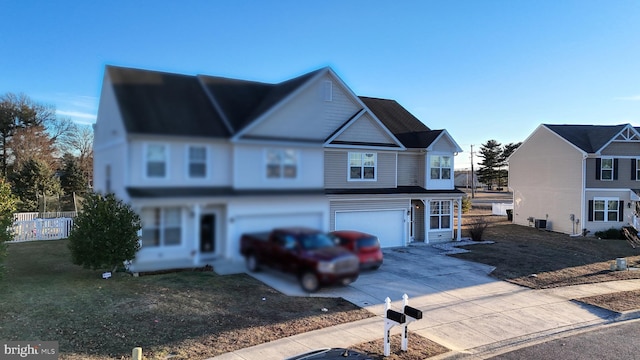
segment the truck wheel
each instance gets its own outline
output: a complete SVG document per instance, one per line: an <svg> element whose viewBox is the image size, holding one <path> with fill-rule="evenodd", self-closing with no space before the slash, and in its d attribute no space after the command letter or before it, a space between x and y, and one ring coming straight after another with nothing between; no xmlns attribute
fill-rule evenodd
<svg viewBox="0 0 640 360"><path fill-rule="evenodd" d="M342 281L342 283L345 287L346 286L354 282L358 279L358 275L355 275L357 276L346 278Z"/></svg>
<svg viewBox="0 0 640 360"><path fill-rule="evenodd" d="M319 283L318 277L312 272L308 271L303 273L302 274L299 279L302 289L308 292L314 292L318 290L320 284Z"/></svg>
<svg viewBox="0 0 640 360"><path fill-rule="evenodd" d="M247 269L251 272L256 272L260 270L260 267L257 259L254 254L250 254L246 256L246 265Z"/></svg>

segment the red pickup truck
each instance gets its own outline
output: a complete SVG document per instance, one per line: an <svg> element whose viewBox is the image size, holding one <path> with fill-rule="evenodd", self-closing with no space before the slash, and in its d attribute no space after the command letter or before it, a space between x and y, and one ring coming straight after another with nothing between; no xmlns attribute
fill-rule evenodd
<svg viewBox="0 0 640 360"><path fill-rule="evenodd" d="M358 257L342 247L336 246L333 240L321 231L305 228L279 228L267 233L244 234L241 238L240 251L245 258L248 271L258 271L262 265L296 275L304 291L315 292L321 285L338 283L347 284L356 280L359 274L359 261Z"/></svg>

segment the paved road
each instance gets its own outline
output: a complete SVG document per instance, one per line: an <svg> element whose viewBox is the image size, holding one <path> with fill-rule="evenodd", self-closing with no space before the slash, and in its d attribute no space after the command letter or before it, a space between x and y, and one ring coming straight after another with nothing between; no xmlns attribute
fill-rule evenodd
<svg viewBox="0 0 640 360"><path fill-rule="evenodd" d="M517 350L490 358L497 360L534 359L544 360L571 359L579 360L596 359L640 359L640 342L637 337L640 332L640 319L619 323L571 336L557 339Z"/></svg>

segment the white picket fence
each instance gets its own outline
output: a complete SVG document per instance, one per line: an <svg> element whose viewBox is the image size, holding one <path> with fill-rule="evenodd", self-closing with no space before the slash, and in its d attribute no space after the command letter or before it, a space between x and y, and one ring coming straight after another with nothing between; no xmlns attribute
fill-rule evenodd
<svg viewBox="0 0 640 360"><path fill-rule="evenodd" d="M73 225L73 217L75 217L75 212L67 212L65 213L20 213L14 214L13 232L14 238L12 242L20 242L42 240L50 240L63 239L68 237Z"/></svg>

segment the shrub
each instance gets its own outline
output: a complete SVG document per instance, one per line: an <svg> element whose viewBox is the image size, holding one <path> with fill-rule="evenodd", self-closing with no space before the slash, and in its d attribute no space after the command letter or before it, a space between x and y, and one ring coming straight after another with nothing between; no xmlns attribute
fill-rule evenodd
<svg viewBox="0 0 640 360"><path fill-rule="evenodd" d="M90 193L85 198L82 210L74 221L74 226L69 237L69 246L74 264L93 269L110 269L114 271L126 261L132 260L139 249L138 232L141 228L140 217L134 212L130 206L117 199L113 193L105 196L95 193Z"/></svg>
<svg viewBox="0 0 640 360"><path fill-rule="evenodd" d="M468 196L464 196L462 199L462 214L467 213L471 210L472 206L472 202L470 198Z"/></svg>
<svg viewBox="0 0 640 360"><path fill-rule="evenodd" d="M470 231L470 236L473 241L482 241L482 237L485 230L488 226L489 224L487 220L483 217L479 217L472 222L470 224L469 233Z"/></svg>
<svg viewBox="0 0 640 360"><path fill-rule="evenodd" d="M6 255L7 247L6 242L13 239L12 228L11 226L13 222L13 214L16 209L17 199L11 191L10 184L0 178L0 279L3 274L3 260Z"/></svg>
<svg viewBox="0 0 640 360"><path fill-rule="evenodd" d="M612 227L612 228L608 229L604 231L598 231L594 233L595 236L601 239L625 239L623 232L622 234L622 229L618 229Z"/></svg>

